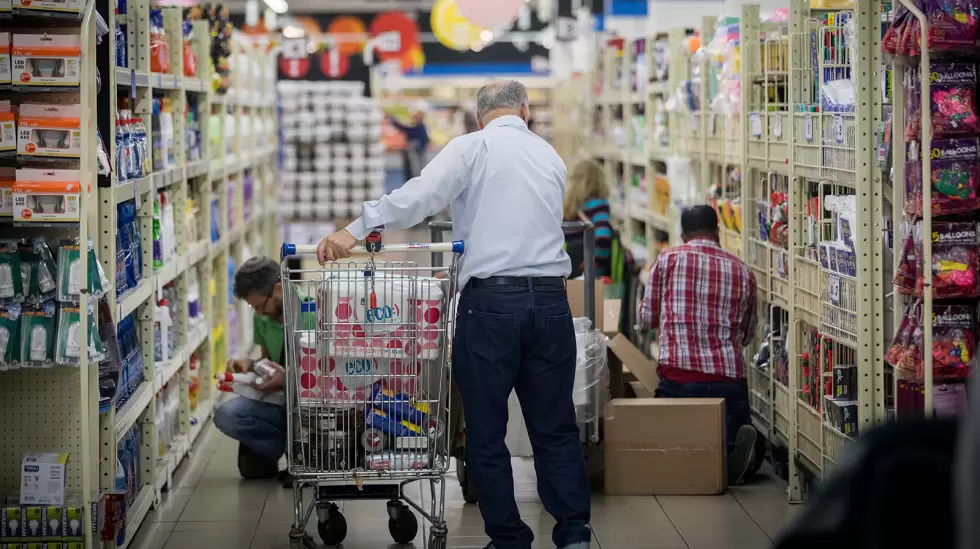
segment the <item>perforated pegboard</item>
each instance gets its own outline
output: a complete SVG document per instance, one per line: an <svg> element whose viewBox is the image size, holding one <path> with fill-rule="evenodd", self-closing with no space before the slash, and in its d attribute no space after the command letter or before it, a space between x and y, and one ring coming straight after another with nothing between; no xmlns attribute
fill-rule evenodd
<svg viewBox="0 0 980 549"><path fill-rule="evenodd" d="M83 428L81 418L83 401L89 407L89 412L97 418L97 401L90 398L83 400L81 392L81 369L61 367L49 369L27 369L4 372L0 378L0 462L0 495L17 495L19 491L21 462L25 452L67 452L71 454L69 465L69 492L81 493L83 466L92 466L97 448L96 443L91 444L92 458L86 461L82 447ZM98 436L95 430L86 433L91 437Z"/></svg>

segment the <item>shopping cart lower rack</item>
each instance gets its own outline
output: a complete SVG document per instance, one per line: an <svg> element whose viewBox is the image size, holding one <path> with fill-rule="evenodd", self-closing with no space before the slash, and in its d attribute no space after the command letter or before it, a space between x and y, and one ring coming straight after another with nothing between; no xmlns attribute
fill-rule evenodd
<svg viewBox="0 0 980 549"><path fill-rule="evenodd" d="M287 453L289 470L294 480L294 523L289 533L291 549L312 549L318 546L305 529L315 510L321 539L326 546L338 545L346 538L347 521L334 502L349 499L386 499L390 533L395 543L409 543L417 537L419 526L415 511L432 524L424 546L434 549L446 549L445 474L449 465L449 406L451 377L449 343L462 242L432 244L382 245L376 232L359 251L366 254L362 260L331 262L315 270L289 269L286 258L316 253L313 246L282 245L282 273L286 338ZM411 262L380 260L384 252L445 252L454 254L445 278L431 276L434 271ZM417 502L406 493L406 487L423 481L429 485ZM313 493L307 506L307 492Z"/></svg>

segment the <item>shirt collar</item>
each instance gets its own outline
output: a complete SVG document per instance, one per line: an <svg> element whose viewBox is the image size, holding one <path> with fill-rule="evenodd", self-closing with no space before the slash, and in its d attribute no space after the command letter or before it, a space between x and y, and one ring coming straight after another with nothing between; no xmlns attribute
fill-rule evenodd
<svg viewBox="0 0 980 549"><path fill-rule="evenodd" d="M696 247L709 247L719 249L721 249L719 244L715 241L709 238L705 237L701 237L692 239L685 244Z"/></svg>
<svg viewBox="0 0 980 549"><path fill-rule="evenodd" d="M518 126L527 127L525 121L518 116L514 115L503 115L489 122L484 128L485 129L506 126Z"/></svg>

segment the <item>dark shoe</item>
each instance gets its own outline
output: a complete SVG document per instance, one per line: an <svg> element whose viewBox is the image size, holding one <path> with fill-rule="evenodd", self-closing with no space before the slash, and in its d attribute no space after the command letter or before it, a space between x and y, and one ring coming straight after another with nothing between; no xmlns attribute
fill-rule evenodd
<svg viewBox="0 0 980 549"><path fill-rule="evenodd" d="M736 436L735 445L731 455L728 456L728 485L738 485L743 479L753 462L754 452L756 442L758 434L754 427L750 425L743 425L738 431Z"/></svg>
<svg viewBox="0 0 980 549"><path fill-rule="evenodd" d="M243 478L248 480L261 479L272 479L277 477L278 471L278 465L277 461L272 461L265 457L255 452L244 444L240 443L238 454L238 466L240 473Z"/></svg>

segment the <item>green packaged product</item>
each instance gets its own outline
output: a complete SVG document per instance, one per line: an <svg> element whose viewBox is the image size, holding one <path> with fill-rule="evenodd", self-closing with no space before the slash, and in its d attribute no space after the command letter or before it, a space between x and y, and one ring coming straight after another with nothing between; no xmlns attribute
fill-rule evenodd
<svg viewBox="0 0 980 549"><path fill-rule="evenodd" d="M81 318L79 306L72 304L60 304L58 310L54 360L58 364L76 364L80 362L82 349L80 348L78 331L81 326ZM90 304L87 318L88 330L88 361L97 363L105 357L104 348L99 333L93 309Z"/></svg>
<svg viewBox="0 0 980 549"><path fill-rule="evenodd" d="M16 366L19 361L19 345L20 310L19 306L15 305L5 310L0 310L0 370L5 370Z"/></svg>
<svg viewBox="0 0 980 549"><path fill-rule="evenodd" d="M87 288L92 297L101 297L105 292L105 287L108 282L89 240L86 261L82 264L81 247L77 242L63 245L59 248L57 268L58 272L58 301L65 302L78 302L82 285L83 269L87 280Z"/></svg>
<svg viewBox="0 0 980 549"><path fill-rule="evenodd" d="M54 360L55 310L54 303L48 302L37 308L28 308L22 312L20 332L20 353L21 361L26 365L41 366L50 365Z"/></svg>
<svg viewBox="0 0 980 549"><path fill-rule="evenodd" d="M0 303L22 301L24 296L23 282L21 274L20 258L16 241L2 241L0 244Z"/></svg>

